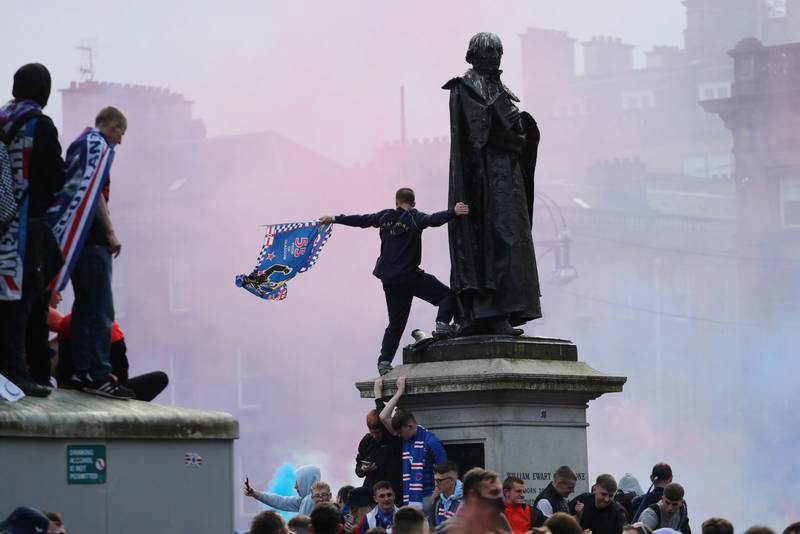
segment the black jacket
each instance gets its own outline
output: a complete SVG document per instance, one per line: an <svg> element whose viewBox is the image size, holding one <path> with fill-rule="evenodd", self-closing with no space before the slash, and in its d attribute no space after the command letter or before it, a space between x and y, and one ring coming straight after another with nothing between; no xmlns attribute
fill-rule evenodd
<svg viewBox="0 0 800 534"><path fill-rule="evenodd" d="M654 487L651 491L633 499L631 506L632 513L631 522L635 522L639 520L640 515L647 507L660 501L663 495L664 487Z"/></svg>
<svg viewBox="0 0 800 534"><path fill-rule="evenodd" d="M395 505L403 506L402 464L402 439L389 433L384 428L382 441L376 441L368 432L360 441L356 458L355 472L357 476L364 479L363 487L368 488L371 494L373 485L380 481L385 480L391 483L395 493ZM377 467L376 471L366 472L361 470L361 460L375 463ZM379 415L385 405L382 399L376 399L376 409Z"/></svg>
<svg viewBox="0 0 800 534"><path fill-rule="evenodd" d="M538 503L543 500L547 500L549 502L554 513L562 512L563 513L569 513L569 508L565 499L555 491L552 482L534 499L533 507L537 507ZM542 514L537 514L533 522L538 524L534 524L535 527L541 527L547 518Z"/></svg>
<svg viewBox="0 0 800 534"><path fill-rule="evenodd" d="M30 166L29 205L29 218L43 217L47 210L52 204L55 198L55 194L63 188L66 174L64 162L61 155L61 146L58 140L58 133L51 119L45 115L40 115L34 133L34 141L31 154Z"/></svg>
<svg viewBox="0 0 800 534"><path fill-rule="evenodd" d="M410 280L421 271L419 267L421 263L421 233L425 228L441 226L455 217L455 211L451 209L428 215L415 209L407 210L398 208L383 210L377 213L362 215L337 215L334 223L363 228L372 227L380 228L381 252L376 264L373 274L387 285L403 283Z"/></svg>
<svg viewBox="0 0 800 534"><path fill-rule="evenodd" d="M624 509L618 504L613 502L608 506L602 509L596 507L594 495L590 493L585 493L573 499L570 503L570 513L575 513L575 505L579 502L583 502L584 506L579 522L583 530L591 530L593 534L621 534L624 526L627 522Z"/></svg>

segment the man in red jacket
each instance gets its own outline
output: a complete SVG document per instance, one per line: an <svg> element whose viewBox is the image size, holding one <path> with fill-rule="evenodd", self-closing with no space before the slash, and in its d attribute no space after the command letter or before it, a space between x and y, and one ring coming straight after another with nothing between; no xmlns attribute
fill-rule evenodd
<svg viewBox="0 0 800 534"><path fill-rule="evenodd" d="M532 520L531 514L532 508L526 504L524 495L525 487L524 481L516 476L510 475L503 481L504 512L510 524L513 534L524 534L531 530Z"/></svg>

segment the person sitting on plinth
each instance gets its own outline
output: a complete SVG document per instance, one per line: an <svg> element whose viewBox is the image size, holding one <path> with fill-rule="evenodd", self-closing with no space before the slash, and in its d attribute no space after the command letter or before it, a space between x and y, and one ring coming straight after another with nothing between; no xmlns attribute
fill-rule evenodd
<svg viewBox="0 0 800 534"><path fill-rule="evenodd" d="M403 500L405 505L422 509L427 516L432 508L434 484L434 466L447 461L447 454L439 438L432 432L418 424L412 413L400 410L394 412L396 406L405 389L405 377L399 377L396 382L397 386L397 391L387 403L380 415L381 421L392 434L400 436L403 440Z"/></svg>
<svg viewBox="0 0 800 534"><path fill-rule="evenodd" d="M420 269L421 257L421 233L425 228L441 226L456 217L469 214L469 208L461 202L455 203L453 208L428 215L415 209L415 192L409 188L401 188L396 193L394 209L386 209L373 214L353 215L322 216L319 220L323 225L334 223L363 228L374 227L380 229L381 249L373 273L382 282L387 304L389 323L385 331L378 361L378 370L381 376L392 370L391 364L407 322L413 298L420 298L438 307L435 334L443 337L452 334L450 323L458 309L454 292L436 278Z"/></svg>

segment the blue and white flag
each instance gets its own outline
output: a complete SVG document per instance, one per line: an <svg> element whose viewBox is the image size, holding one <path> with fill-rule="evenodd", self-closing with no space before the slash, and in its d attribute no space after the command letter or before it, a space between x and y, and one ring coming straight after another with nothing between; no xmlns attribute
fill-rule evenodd
<svg viewBox="0 0 800 534"><path fill-rule="evenodd" d="M114 148L108 144L97 128L86 128L67 150L67 176L64 187L56 196L55 202L48 210L49 221L62 252L65 262L55 281L55 289L63 291L68 282L90 229L94 221L98 201L108 179L110 169L114 156Z"/></svg>
<svg viewBox="0 0 800 534"><path fill-rule="evenodd" d="M251 293L266 300L283 300L287 293L286 283L295 276L310 269L315 263L321 250L331 235L332 225L314 221L266 226L265 238L254 269L248 276L243 274L236 276L235 282L238 287L242 287Z"/></svg>

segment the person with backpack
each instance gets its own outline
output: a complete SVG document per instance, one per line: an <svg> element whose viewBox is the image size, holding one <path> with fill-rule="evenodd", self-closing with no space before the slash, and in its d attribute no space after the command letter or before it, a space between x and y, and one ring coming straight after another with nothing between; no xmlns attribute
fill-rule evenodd
<svg viewBox="0 0 800 534"><path fill-rule="evenodd" d="M648 507L660 501L665 487L672 482L673 476L671 465L661 462L654 465L652 469L650 478L651 482L651 486L647 493L633 499L630 506L633 513L632 517L630 518L631 522L635 522L639 521L641 513Z"/></svg>
<svg viewBox="0 0 800 534"><path fill-rule="evenodd" d="M65 170L57 131L51 119L41 112L48 102L51 89L51 75L44 65L33 63L20 67L14 75L12 100L0 108L0 152L7 154L8 159L0 157L0 177L11 177L13 182L13 196L8 195L8 187L1 188L4 195L0 202L6 214L0 222L0 331L0 372L17 385L27 396L47 397L52 390L43 384L49 383L49 352L47 346L47 317L50 283L64 262L45 214L65 182ZM29 369L22 365L26 354Z"/></svg>
<svg viewBox="0 0 800 534"><path fill-rule="evenodd" d="M654 531L663 528L669 528L680 532L684 534L691 534L691 530L689 525L688 510L684 498L685 490L679 483L671 483L664 488L662 497L660 501L647 507L641 514L640 518L640 522Z"/></svg>

